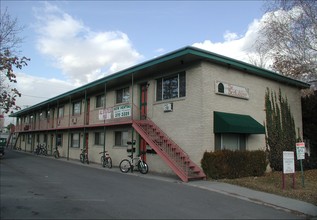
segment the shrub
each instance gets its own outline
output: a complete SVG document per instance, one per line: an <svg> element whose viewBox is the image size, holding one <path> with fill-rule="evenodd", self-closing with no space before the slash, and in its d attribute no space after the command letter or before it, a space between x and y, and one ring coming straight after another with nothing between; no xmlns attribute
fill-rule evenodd
<svg viewBox="0 0 317 220"><path fill-rule="evenodd" d="M252 151L240 151L220 150L222 151L209 152L205 152L201 161L201 165L204 171L208 178L217 179L227 178L231 179L250 176L262 176L266 169L267 164L266 159L266 153L260 150Z"/></svg>

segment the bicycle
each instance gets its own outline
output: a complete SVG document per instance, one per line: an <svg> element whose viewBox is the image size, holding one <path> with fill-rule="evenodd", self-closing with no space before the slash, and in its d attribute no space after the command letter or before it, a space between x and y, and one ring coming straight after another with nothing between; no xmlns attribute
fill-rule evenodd
<svg viewBox="0 0 317 220"><path fill-rule="evenodd" d="M81 149L82 153L81 151L80 157L80 161L83 163L85 163L85 161L88 165L89 164L88 155L88 153L86 149Z"/></svg>
<svg viewBox="0 0 317 220"><path fill-rule="evenodd" d="M34 152L35 154L39 155L43 155L47 156L47 146L44 144L38 144Z"/></svg>
<svg viewBox="0 0 317 220"><path fill-rule="evenodd" d="M144 174L148 173L148 166L146 162L142 160L142 157L140 156L145 154L145 152L141 152L137 157L133 157L133 154L127 156L131 159L123 159L120 163L119 167L121 171L121 172L126 173L131 170L131 172L133 171L136 166L138 172L139 170L140 172L140 173Z"/></svg>
<svg viewBox="0 0 317 220"><path fill-rule="evenodd" d="M103 167L113 168L112 167L112 160L108 152L109 151L105 151L101 152L98 154L102 154L101 159L101 163Z"/></svg>
<svg viewBox="0 0 317 220"><path fill-rule="evenodd" d="M56 145L55 150L53 154L56 159L60 158L60 154L58 150L58 145L57 147Z"/></svg>

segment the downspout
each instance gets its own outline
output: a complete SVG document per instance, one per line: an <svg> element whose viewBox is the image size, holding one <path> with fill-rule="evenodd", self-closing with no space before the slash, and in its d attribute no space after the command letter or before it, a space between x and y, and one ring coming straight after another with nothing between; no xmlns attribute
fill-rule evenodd
<svg viewBox="0 0 317 220"><path fill-rule="evenodd" d="M83 138L83 147L85 150L87 154L88 157L88 143L86 141L86 127L85 125L86 121L87 105L87 90L85 90L84 103L85 101L84 108L84 128L83 133L84 131Z"/></svg>
<svg viewBox="0 0 317 220"><path fill-rule="evenodd" d="M107 115L106 108L106 88L107 90L106 85L107 85L105 82L104 95L103 111L104 123L104 127L103 125L104 129L103 128L104 132L103 130L104 134L104 138L103 151L103 157L105 160L105 155L106 139L106 126L105 124Z"/></svg>
<svg viewBox="0 0 317 220"><path fill-rule="evenodd" d="M71 140L70 133L70 127L69 129L70 125L70 121L71 109L71 95L69 98L70 102L69 103L69 113L68 118L69 116L68 125L68 141L67 156L67 160L69 160L70 143L70 138Z"/></svg>
<svg viewBox="0 0 317 220"><path fill-rule="evenodd" d="M133 125L134 121L133 123L134 120L133 119L133 114L134 106L133 99L134 91L133 93L134 89L134 73L132 73L132 85L131 100L131 113L132 125ZM131 153L132 157L130 158L133 158L134 144L133 140L134 138L134 130L133 126L130 126L132 127L131 143L132 148L131 149ZM133 169L133 165L132 163L131 173L132 173L134 168Z"/></svg>

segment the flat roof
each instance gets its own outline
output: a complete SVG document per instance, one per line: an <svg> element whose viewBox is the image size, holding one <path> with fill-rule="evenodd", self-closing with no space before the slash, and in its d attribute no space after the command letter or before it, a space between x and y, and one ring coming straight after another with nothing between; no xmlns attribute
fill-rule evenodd
<svg viewBox="0 0 317 220"><path fill-rule="evenodd" d="M68 97L77 93L83 92L93 87L103 85L112 81L134 74L140 74L157 66L165 65L168 66L172 66L176 63L183 62L189 63L203 60L225 66L255 75L264 78L270 79L281 83L290 85L296 87L300 89L308 88L311 86L304 82L287 77L272 71L261 68L242 61L237 60L208 51L190 46L185 47L155 58L141 63L102 78L84 85L75 89L69 91L27 108L11 114L10 117L15 117L49 104L54 103L63 98Z"/></svg>

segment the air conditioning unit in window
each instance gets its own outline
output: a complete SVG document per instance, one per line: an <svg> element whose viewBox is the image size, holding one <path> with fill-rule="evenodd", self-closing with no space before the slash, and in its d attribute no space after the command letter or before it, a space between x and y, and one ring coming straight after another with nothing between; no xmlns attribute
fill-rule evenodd
<svg viewBox="0 0 317 220"><path fill-rule="evenodd" d="M168 103L164 104L163 109L164 107L164 112L172 112L173 110L173 103Z"/></svg>
<svg viewBox="0 0 317 220"><path fill-rule="evenodd" d="M73 124L76 124L77 122L77 118L73 118L72 121Z"/></svg>

